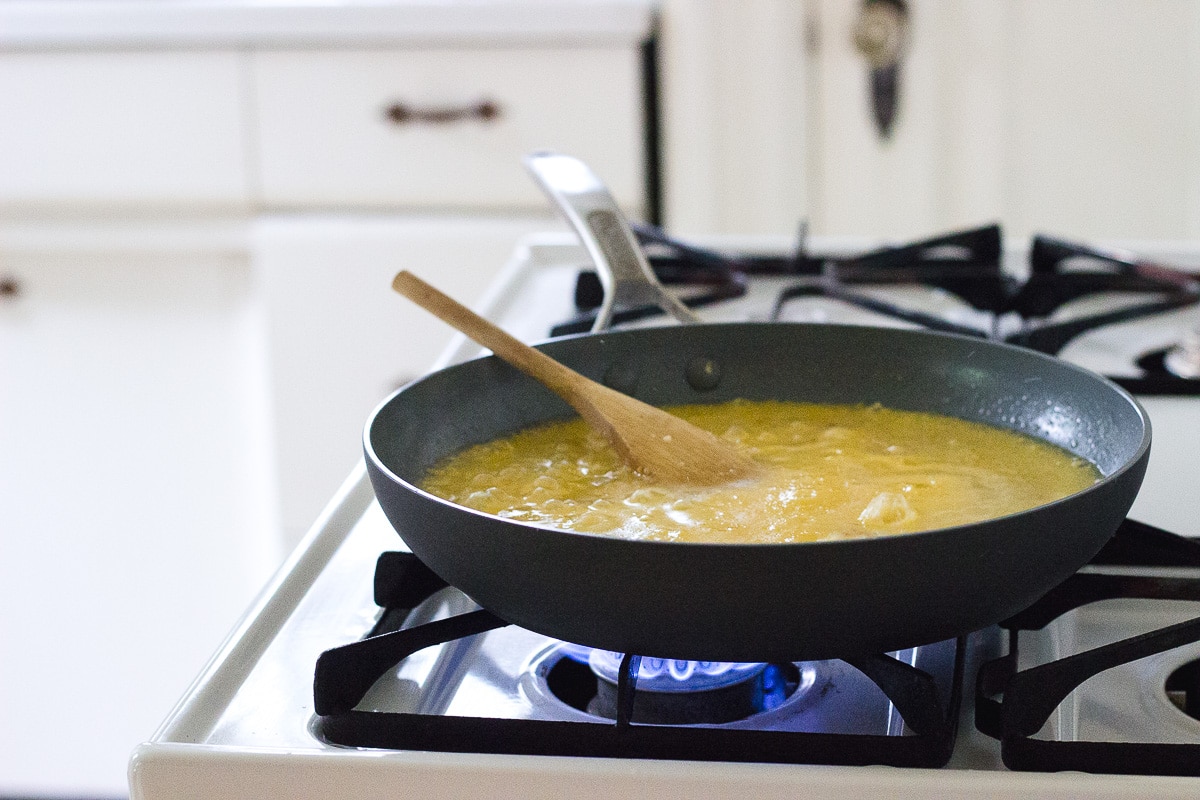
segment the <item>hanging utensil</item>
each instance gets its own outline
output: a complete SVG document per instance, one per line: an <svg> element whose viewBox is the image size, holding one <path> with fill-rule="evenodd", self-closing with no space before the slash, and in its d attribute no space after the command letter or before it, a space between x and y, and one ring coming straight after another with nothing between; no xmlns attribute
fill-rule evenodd
<svg viewBox="0 0 1200 800"><path fill-rule="evenodd" d="M900 95L901 65L909 37L909 13L905 0L865 0L853 29L853 41L856 48L867 60L870 71L870 91L872 114L879 136L884 139L890 138L898 111Z"/></svg>

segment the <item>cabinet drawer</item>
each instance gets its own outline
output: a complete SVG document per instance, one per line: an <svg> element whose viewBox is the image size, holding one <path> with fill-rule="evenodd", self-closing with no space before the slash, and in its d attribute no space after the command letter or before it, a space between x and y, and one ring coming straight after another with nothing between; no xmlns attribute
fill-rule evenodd
<svg viewBox="0 0 1200 800"><path fill-rule="evenodd" d="M246 206L247 188L244 153L244 103L242 55L234 52L112 52L3 53L0 59L0 204L43 206L112 204L138 206L189 205Z"/></svg>
<svg viewBox="0 0 1200 800"><path fill-rule="evenodd" d="M253 71L258 110L256 142L262 202L271 207L306 207L331 205L496 208L545 208L546 201L521 165L521 155L537 149L558 149L584 158L610 186L619 201L632 211L645 207L640 60L636 48L615 46L561 49L430 48L377 51L268 51L254 55Z"/></svg>

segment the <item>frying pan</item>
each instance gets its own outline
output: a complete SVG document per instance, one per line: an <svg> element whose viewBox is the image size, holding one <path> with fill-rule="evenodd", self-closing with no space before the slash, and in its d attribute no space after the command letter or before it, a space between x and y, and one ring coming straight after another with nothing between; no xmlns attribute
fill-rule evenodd
<svg viewBox="0 0 1200 800"><path fill-rule="evenodd" d="M1077 494L1020 513L947 529L881 537L784 544L723 544L636 541L561 530L492 516L450 503L417 487L428 469L445 456L536 424L571 417L574 412L552 392L491 355L435 372L396 391L373 412L364 431L365 463L380 506L403 540L430 569L497 616L521 627L573 643L645 656L704 661L789 661L878 654L969 633L1023 610L1090 560L1113 534L1137 495L1149 459L1150 421L1132 395L1094 373L1030 350L945 333L821 324L741 323L686 325L577 335L539 344L547 354L595 380L619 375L621 389L655 405L725 402L736 398L842 404L878 404L895 409L931 412L1015 430L1048 441L1096 464L1103 478ZM606 258L630 255L613 239L589 249L604 275ZM628 267L618 272L629 282L642 275L654 290L652 272Z"/></svg>
<svg viewBox="0 0 1200 800"><path fill-rule="evenodd" d="M825 403L878 403L891 408L938 413L1017 430L1047 440L1097 464L1103 476L1093 487L1029 511L955 528L877 538L786 544L716 544L634 541L560 530L490 516L435 497L416 486L430 466L449 454L541 422L571 417L571 409L542 386L490 355L439 371L396 391L370 416L364 442L368 472L381 507L405 543L433 571L505 621L563 640L621 652L674 659L744 661L815 659L884 652L952 637L984 627L1024 609L1087 562L1113 533L1134 500L1148 461L1151 433L1146 414L1129 394L1095 374L1032 351L947 334L833 325L749 323L668 327L575 336L540 345L551 356L598 381L610 374L633 376L636 396L655 405L777 399ZM715 366L720 382L695 381L697 362Z"/></svg>

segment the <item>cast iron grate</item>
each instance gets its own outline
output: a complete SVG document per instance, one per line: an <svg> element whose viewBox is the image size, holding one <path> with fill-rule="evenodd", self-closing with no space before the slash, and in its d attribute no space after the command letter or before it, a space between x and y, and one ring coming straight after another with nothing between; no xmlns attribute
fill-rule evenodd
<svg viewBox="0 0 1200 800"><path fill-rule="evenodd" d="M1067 580L1025 611L1000 624L1009 635L1008 653L981 666L976 683L975 712L977 729L1000 741L1003 763L1012 770L1039 771L1071 770L1113 774L1200 775L1200 745L1150 742L1068 741L1035 738L1040 730L1070 693L1091 677L1119 665L1200 641L1200 617L1124 639L1019 671L1020 632L1038 630L1072 609L1105 599L1130 598L1200 601L1200 577L1150 576L1143 574L1080 572ZM1200 543L1142 523L1127 520L1092 564L1150 567L1200 567Z"/></svg>
<svg viewBox="0 0 1200 800"><path fill-rule="evenodd" d="M684 303L699 308L745 294L747 281L757 275L796 276L799 282L781 291L771 318L777 318L787 301L802 297L821 297L934 330L1002 341L1056 356L1079 335L1098 328L1150 317L1200 303L1200 274L1143 259L1135 254L1037 234L1031 239L1027 277L1019 280L1003 271L1001 226L992 224L854 255L808 253L803 228L794 252L783 256L719 252L684 243L651 226L634 226L658 278L665 284L685 288ZM982 329L940 318L864 292L862 287L918 285L939 288L992 316L992 328ZM1133 354L1142 375L1114 379L1130 391L1145 395L1200 395L1200 380L1178 377L1162 367L1161 353ZM582 269L574 293L579 316L551 327L551 337L589 331L603 296L599 280L590 269ZM1105 293L1122 293L1140 298L1116 307L1059 320L1049 317L1070 301ZM618 308L613 317L614 326L662 314L658 307ZM1008 316L1021 320L1016 330L1001 331L1000 319Z"/></svg>
<svg viewBox="0 0 1200 800"><path fill-rule="evenodd" d="M965 638L957 639L951 678L940 682L928 673L884 654L845 660L879 687L906 721L906 735L825 733L647 724L631 721L639 657L628 654L623 661L618 688L616 720L612 723L488 718L363 710L357 708L373 684L402 660L424 648L508 625L484 609L408 628L400 628L415 607L446 585L411 553L387 552L376 562L375 599L383 610L374 629L362 640L328 650L318 658L314 680L315 734L328 743L350 747L451 752L755 762L942 767L951 757L961 707Z"/></svg>

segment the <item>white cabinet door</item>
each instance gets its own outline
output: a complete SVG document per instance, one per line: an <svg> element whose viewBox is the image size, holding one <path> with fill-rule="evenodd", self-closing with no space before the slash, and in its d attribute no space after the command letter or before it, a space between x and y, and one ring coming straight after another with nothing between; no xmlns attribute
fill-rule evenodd
<svg viewBox="0 0 1200 800"><path fill-rule="evenodd" d="M274 433L284 533L293 542L305 532L360 458L362 430L369 412L394 389L426 371L455 334L448 326L395 293L389 286L397 270L409 269L467 305L477 301L499 269L509 260L519 239L528 233L562 228L552 217L386 216L297 214L262 217L256 224L253 257L266 307L274 417Z"/></svg>
<svg viewBox="0 0 1200 800"><path fill-rule="evenodd" d="M137 248L115 246L108 230L98 237L67 227L21 233L0 228L0 272L11 288L0 300L0 602L1 700L8 722L0 725L0 795L124 796L128 754L154 730L274 570L282 556L270 491L264 430L265 390L248 261L236 252L186 252L190 234L180 252L154 252L153 243L173 239L164 231L130 231Z"/></svg>
<svg viewBox="0 0 1200 800"><path fill-rule="evenodd" d="M806 4L791 0L663 0L660 51L664 222L673 232L684 235L794 233L807 211L807 81L805 53Z"/></svg>
<svg viewBox="0 0 1200 800"><path fill-rule="evenodd" d="M264 51L254 53L252 74L257 107L254 140L258 154L262 203L269 209L373 208L478 209L510 214L514 209L541 209L546 199L522 167L521 156L538 149L566 150L590 162L626 209L643 211L645 192L640 66L637 48L623 43L604 47L429 47L404 49Z"/></svg>
<svg viewBox="0 0 1200 800"><path fill-rule="evenodd" d="M890 137L880 137L873 120L868 65L852 41L863 0L665 0L663 6L663 125L666 223L677 232L792 233L805 217L814 233L910 238L997 220L1015 237L1043 231L1071 237L1116 239L1191 238L1200 236L1200 5L1190 0L1008 0L994 3L938 0L907 0L911 32L899 79L899 108Z"/></svg>
<svg viewBox="0 0 1200 800"><path fill-rule="evenodd" d="M26 213L31 209L70 210L102 208L110 218L115 211L245 209L249 204L250 165L245 154L246 119L250 112L245 76L245 55L237 51L198 50L192 51L122 51L0 52L0 208Z"/></svg>
<svg viewBox="0 0 1200 800"><path fill-rule="evenodd" d="M871 118L866 60L851 43L860 2L818 0L811 7L815 46L812 57L810 193L813 227L820 232L914 236L997 219L1016 236L1038 231L1080 237L1133 238L1185 238L1200 235L1200 5L1186 0L1017 0L1000 4L908 0L912 35L900 78L898 115L891 138L880 138Z"/></svg>

